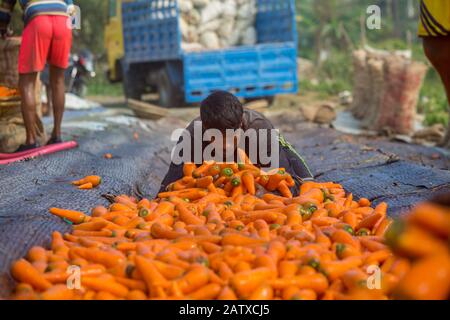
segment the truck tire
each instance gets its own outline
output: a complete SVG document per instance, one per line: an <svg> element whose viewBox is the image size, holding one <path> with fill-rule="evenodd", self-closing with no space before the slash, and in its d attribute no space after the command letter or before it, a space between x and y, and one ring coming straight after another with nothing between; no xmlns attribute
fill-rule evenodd
<svg viewBox="0 0 450 320"><path fill-rule="evenodd" d="M163 107L168 108L179 108L184 106L184 99L182 95L181 90L172 84L170 77L168 73L165 68L164 68L159 71L158 75L157 88L159 96L158 104Z"/></svg>
<svg viewBox="0 0 450 320"><path fill-rule="evenodd" d="M122 60L124 59L119 59L121 60L117 60L115 64L116 72L116 79L115 77L114 82L119 82L123 81L123 75Z"/></svg>
<svg viewBox="0 0 450 320"><path fill-rule="evenodd" d="M143 92L144 92L144 83L140 76L138 72L131 70L129 70L123 80L123 83L124 93L127 99L141 100Z"/></svg>

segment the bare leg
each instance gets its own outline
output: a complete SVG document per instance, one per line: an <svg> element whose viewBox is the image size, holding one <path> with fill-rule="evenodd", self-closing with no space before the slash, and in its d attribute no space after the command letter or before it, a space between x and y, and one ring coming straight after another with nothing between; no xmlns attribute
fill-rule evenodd
<svg viewBox="0 0 450 320"><path fill-rule="evenodd" d="M46 86L46 90L47 102L47 106L48 110L47 115L49 116L53 115L53 108L52 97L51 88L49 84L47 85Z"/></svg>
<svg viewBox="0 0 450 320"><path fill-rule="evenodd" d="M21 109L25 126L26 132L26 145L31 145L36 143L36 120L37 116L36 107L36 94L35 89L36 87L37 73L32 73L28 74L20 74L19 79L19 88L21 96L22 101L21 105Z"/></svg>
<svg viewBox="0 0 450 320"><path fill-rule="evenodd" d="M61 126L64 112L65 104L65 93L64 72L65 70L54 66L50 66L50 86L52 99L52 103L54 119L54 128L52 134L52 139L61 139Z"/></svg>
<svg viewBox="0 0 450 320"><path fill-rule="evenodd" d="M439 73L444 85L446 92L448 100L450 107L450 37L426 37L423 42L424 50L426 55L434 67ZM446 137L442 143L442 146L446 147L450 147L450 120L449 122L449 128L447 131ZM450 119L450 113L448 118Z"/></svg>

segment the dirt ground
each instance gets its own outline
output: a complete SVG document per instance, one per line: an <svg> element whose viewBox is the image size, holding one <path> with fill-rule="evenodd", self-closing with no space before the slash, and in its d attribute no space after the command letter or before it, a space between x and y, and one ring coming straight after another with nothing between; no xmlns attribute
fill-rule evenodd
<svg viewBox="0 0 450 320"><path fill-rule="evenodd" d="M199 113L197 108L170 110L170 116L158 121L147 121L138 119L119 101L105 101L107 108L83 111L67 111L63 128L65 139L75 139L80 143L77 149L25 162L0 167L0 258L0 298L9 295L13 282L8 272L12 261L22 256L34 245L47 245L52 231L66 232L71 228L65 222L48 214L48 208L54 206L89 212L94 206L107 203L104 194L134 194L139 196L154 197L169 165L171 148L175 143L169 139L174 129L183 127ZM389 215L398 216L411 206L440 192L450 192L450 159L443 150L389 141L385 138L378 138L348 135L330 128L302 121L296 108L287 109L277 108L266 110L266 114L305 158L317 179L321 181L334 181L340 183L357 198L366 196L376 204L385 200L389 205ZM96 190L82 191L70 186L70 181L89 174L97 174L103 177L103 182ZM113 159L104 159L104 153L113 153ZM51 124L51 119L46 119L45 124Z"/></svg>

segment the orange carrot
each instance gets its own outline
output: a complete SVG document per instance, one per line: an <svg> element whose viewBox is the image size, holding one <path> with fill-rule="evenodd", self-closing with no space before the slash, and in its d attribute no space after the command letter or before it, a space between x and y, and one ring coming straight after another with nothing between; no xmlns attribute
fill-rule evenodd
<svg viewBox="0 0 450 320"><path fill-rule="evenodd" d="M168 287L169 283L164 277L158 270L152 261L147 259L143 257L137 256L136 259L136 266L143 278L146 284L149 295L155 296L155 291L157 287Z"/></svg>
<svg viewBox="0 0 450 320"><path fill-rule="evenodd" d="M271 192L276 190L279 186L281 181L285 180L287 177L287 176L284 170L279 170L278 172L269 176L269 180L266 186L265 187L267 190Z"/></svg>
<svg viewBox="0 0 450 320"><path fill-rule="evenodd" d="M251 300L272 300L274 296L274 292L273 288L269 285L265 284L267 285L263 285L254 290L248 299Z"/></svg>
<svg viewBox="0 0 450 320"><path fill-rule="evenodd" d="M189 294L195 291L208 283L210 278L210 272L204 267L197 266L193 268L185 275L177 281L178 286L184 294Z"/></svg>
<svg viewBox="0 0 450 320"><path fill-rule="evenodd" d="M217 298L219 300L237 300L237 297L233 290L229 287L228 286L224 287Z"/></svg>
<svg viewBox="0 0 450 320"><path fill-rule="evenodd" d="M253 175L249 172L247 171L243 173L242 177L242 181L245 187L249 194L254 195L256 194L255 180Z"/></svg>
<svg viewBox="0 0 450 320"><path fill-rule="evenodd" d="M238 295L242 298L247 298L255 290L272 276L272 270L268 268L259 268L251 270L240 272L234 275L232 279L231 278L231 283L232 287Z"/></svg>
<svg viewBox="0 0 450 320"><path fill-rule="evenodd" d="M122 298L126 297L129 291L125 286L116 282L112 279L88 277L81 277L81 282L82 286L92 290L108 292L109 293Z"/></svg>
<svg viewBox="0 0 450 320"><path fill-rule="evenodd" d="M78 187L78 189L83 190L89 190L94 188L93 184L90 181L89 183L83 184Z"/></svg>
<svg viewBox="0 0 450 320"><path fill-rule="evenodd" d="M94 176L86 176L85 178L72 182L73 185L80 186L88 183L92 183L93 187L94 187L98 186L101 182L102 181L101 177L93 175Z"/></svg>
<svg viewBox="0 0 450 320"><path fill-rule="evenodd" d="M46 290L51 288L52 284L44 278L42 274L38 271L27 261L23 259L20 259L13 264L11 270L11 274L17 281L30 284L30 285L39 290Z"/></svg>
<svg viewBox="0 0 450 320"><path fill-rule="evenodd" d="M74 299L74 290L69 289L66 285L57 285L50 288L44 292L40 295L41 299L46 300L70 300Z"/></svg>
<svg viewBox="0 0 450 320"><path fill-rule="evenodd" d="M185 177L192 177L194 172L197 168L197 166L193 163L185 163L183 167L183 173Z"/></svg>
<svg viewBox="0 0 450 320"><path fill-rule="evenodd" d="M278 189L277 189L283 197L290 198L294 197L293 196L292 193L287 184L286 181L281 181L278 186Z"/></svg>
<svg viewBox="0 0 450 320"><path fill-rule="evenodd" d="M220 285L212 283L211 283L189 294L190 299L201 300L211 300L216 298L220 293L222 289Z"/></svg>
<svg viewBox="0 0 450 320"><path fill-rule="evenodd" d="M55 208L50 208L49 211L53 214L57 216L68 220L73 223L78 224L85 222L88 222L91 218L84 213L79 211L75 211L63 209Z"/></svg>

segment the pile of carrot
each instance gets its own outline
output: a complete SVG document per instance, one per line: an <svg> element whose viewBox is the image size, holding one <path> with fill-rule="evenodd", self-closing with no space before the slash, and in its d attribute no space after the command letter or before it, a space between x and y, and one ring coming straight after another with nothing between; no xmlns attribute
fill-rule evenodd
<svg viewBox="0 0 450 320"><path fill-rule="evenodd" d="M15 89L7 88L9 87L0 86L0 98L9 98L19 96L19 91Z"/></svg>
<svg viewBox="0 0 450 320"><path fill-rule="evenodd" d="M220 164L208 162L200 166L189 164L184 165L184 178L174 183L155 200L141 199L120 195L108 208L100 206L93 209L91 215L81 212L55 208L50 209L51 213L73 223L73 232L62 235L58 232L53 233L50 248L33 247L25 258L12 264L11 273L18 283L12 299L128 299L132 300L155 299L219 299L223 300L244 299L268 300L273 299L333 300L338 299L388 299L394 296L396 288L412 269L410 259L394 255L386 243L384 236L392 222L386 215L387 206L384 202L373 208L367 199L356 200L338 184L307 182L300 187L300 196L293 198L290 189L294 184L293 178L282 169L267 174L247 162L240 164ZM79 267L81 288L72 290L67 285L71 273L66 271L72 266ZM380 269L380 286L373 288L368 267ZM416 240L408 237L400 241L405 247ZM405 292L416 298L414 292Z"/></svg>
<svg viewBox="0 0 450 320"><path fill-rule="evenodd" d="M450 299L450 208L445 206L430 202L426 202L419 205L414 208L411 213L404 218L395 222L386 235L386 241L392 248L396 255L403 258L405 273L396 289L394 293L397 298L404 299L427 300L446 300Z"/></svg>

